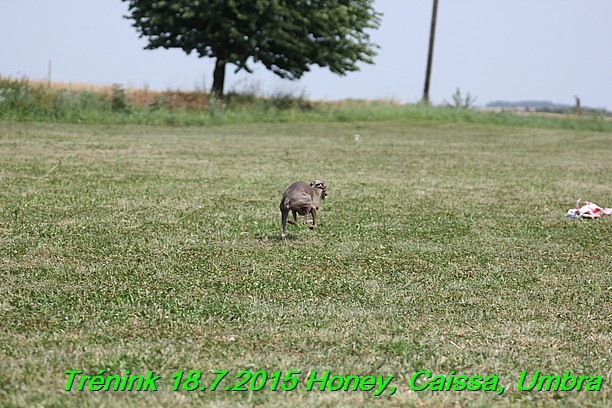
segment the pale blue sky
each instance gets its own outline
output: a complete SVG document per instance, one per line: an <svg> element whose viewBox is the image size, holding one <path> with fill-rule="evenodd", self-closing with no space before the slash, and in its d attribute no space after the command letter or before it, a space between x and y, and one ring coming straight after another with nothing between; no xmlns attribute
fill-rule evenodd
<svg viewBox="0 0 612 408"><path fill-rule="evenodd" d="M544 99L560 103L574 104L574 95L580 95L583 105L612 109L612 0L440 0L430 98L436 105L450 99L456 87L475 96L479 106L494 100ZM0 76L46 79L48 60L52 60L52 76L55 81L80 82L104 85L118 83L131 87L147 86L153 89L179 89L209 88L212 82L212 61L186 55L180 50L142 50L147 41L139 38L130 21L123 18L127 11L127 4L118 0L0 0ZM422 98L432 0L376 0L375 7L385 14L380 29L371 33L373 38L381 47L373 65L362 65L362 70L341 78L323 69L315 68L298 82L282 81L261 66L255 66L255 74L234 74L232 68L228 69L226 89L258 89L260 93L271 94L279 91L301 93L312 99L376 98L393 98L405 102L415 102Z"/></svg>

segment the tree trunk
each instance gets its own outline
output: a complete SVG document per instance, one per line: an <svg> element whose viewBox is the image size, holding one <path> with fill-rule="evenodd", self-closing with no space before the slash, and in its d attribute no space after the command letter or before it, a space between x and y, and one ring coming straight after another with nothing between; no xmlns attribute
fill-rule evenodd
<svg viewBox="0 0 612 408"><path fill-rule="evenodd" d="M226 61L225 61L218 57L215 66L213 77L213 83L211 93L217 96L223 96L224 85L225 77L225 73Z"/></svg>

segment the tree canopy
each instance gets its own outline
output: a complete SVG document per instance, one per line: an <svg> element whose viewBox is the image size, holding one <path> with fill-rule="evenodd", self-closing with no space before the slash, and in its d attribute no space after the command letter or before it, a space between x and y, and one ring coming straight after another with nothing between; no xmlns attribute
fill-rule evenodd
<svg viewBox="0 0 612 408"><path fill-rule="evenodd" d="M375 11L372 0L121 0L129 2L129 18L141 36L148 39L147 49L164 48L180 48L188 54L195 52L201 57L216 58L212 92L223 94L226 63L236 65L236 71L243 69L250 73L252 64L259 62L282 78L298 79L314 65L329 68L331 72L341 75L358 70L357 62L372 63L378 46L371 41L367 30L379 28L381 14Z"/></svg>

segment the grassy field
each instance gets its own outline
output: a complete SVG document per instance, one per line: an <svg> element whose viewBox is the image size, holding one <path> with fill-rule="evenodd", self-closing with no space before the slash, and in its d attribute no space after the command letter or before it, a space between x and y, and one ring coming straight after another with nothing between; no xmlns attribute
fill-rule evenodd
<svg viewBox="0 0 612 408"><path fill-rule="evenodd" d="M578 197L612 207L612 132L538 128L420 120L371 122L267 123L185 128L0 122L0 407L229 406L594 406L610 406L612 335L612 219L584 221L563 217ZM281 242L279 201L285 187L292 181L325 178L330 186L314 232L303 226L289 226L289 239ZM94 391L90 389L66 391L70 370L81 370L86 375L160 375L156 391ZM409 386L412 376L423 369L437 375L497 376L504 394L482 391L415 391ZM521 391L517 383L523 371L552 375L603 376L602 391ZM314 372L343 376L394 376L390 388L377 397L370 391L306 390ZM300 371L294 391L273 390L270 378L261 391L230 391L242 370L268 373ZM206 390L184 391L190 371L199 371ZM209 389L220 370L229 371L215 392ZM180 371L185 372L177 392L172 389Z"/></svg>

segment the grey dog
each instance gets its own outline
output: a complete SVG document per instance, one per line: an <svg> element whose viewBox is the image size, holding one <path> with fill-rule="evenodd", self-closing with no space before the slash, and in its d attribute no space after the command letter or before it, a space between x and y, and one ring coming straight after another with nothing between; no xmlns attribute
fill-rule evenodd
<svg viewBox="0 0 612 408"><path fill-rule="evenodd" d="M295 182L288 186L284 192L280 204L280 208L282 215L282 232L281 236L284 240L286 236L286 227L289 211L293 212L293 219L288 222L297 226L297 213L304 216L304 224L307 224L308 213L312 215L312 224L309 229L314 229L316 225L316 213L320 206L320 200L327 196L327 183L323 180L315 180L309 184L300 181Z"/></svg>

